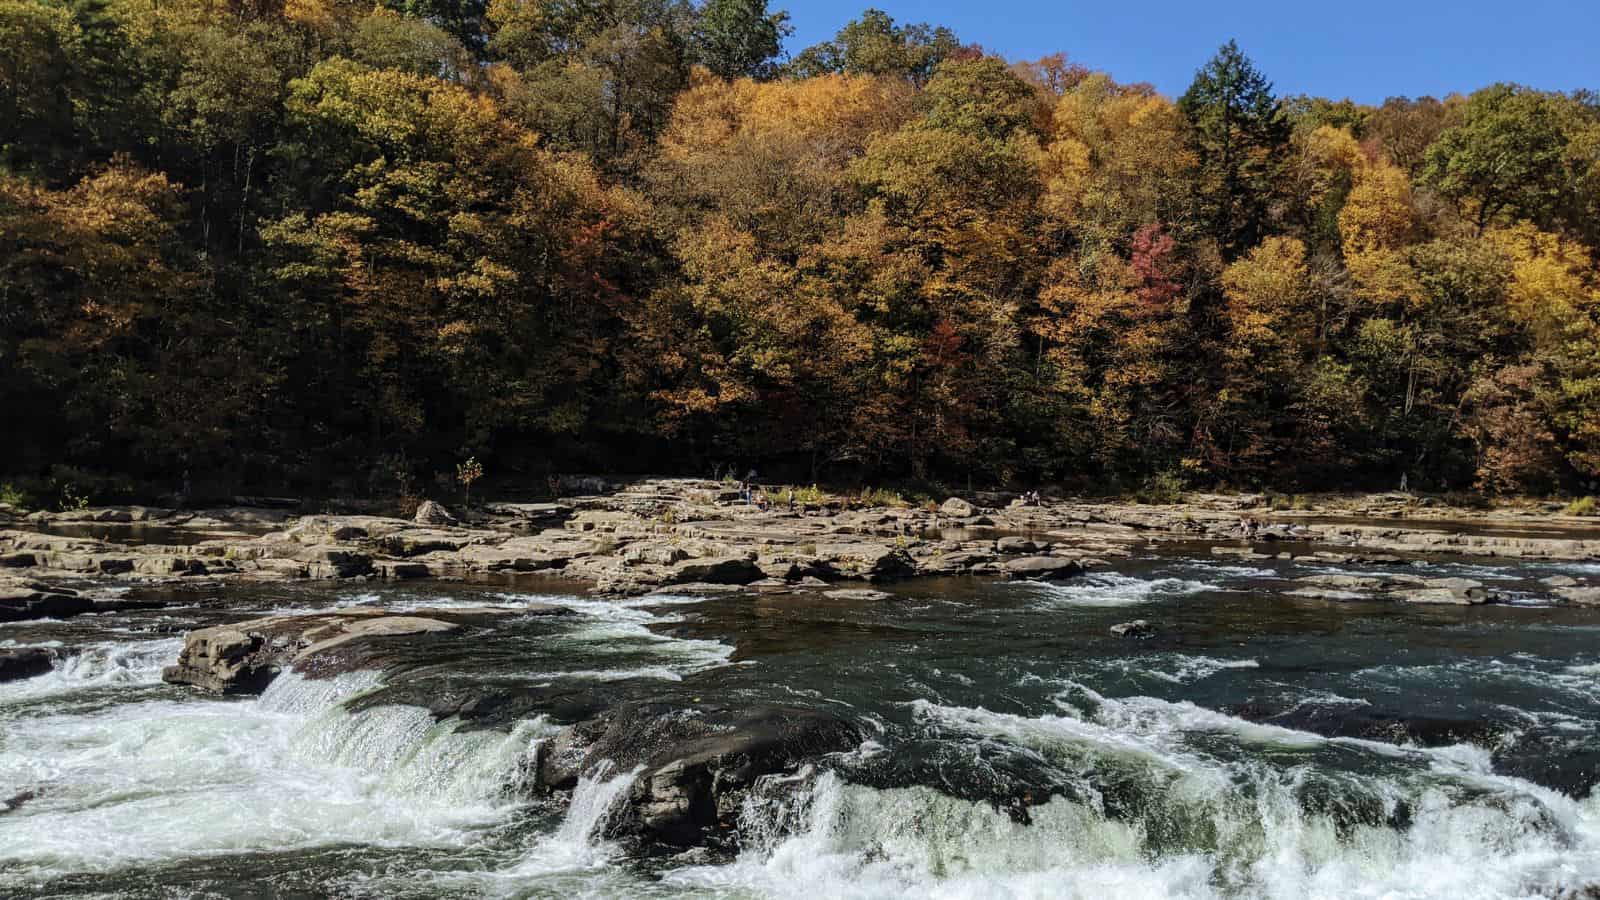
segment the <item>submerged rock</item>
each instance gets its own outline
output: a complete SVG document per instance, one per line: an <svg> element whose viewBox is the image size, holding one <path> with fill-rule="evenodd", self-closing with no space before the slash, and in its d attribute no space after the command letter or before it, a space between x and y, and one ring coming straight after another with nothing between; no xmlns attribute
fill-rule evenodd
<svg viewBox="0 0 1600 900"><path fill-rule="evenodd" d="M0 802L0 814L10 813L38 797L38 792L34 790L26 790L15 794Z"/></svg>
<svg viewBox="0 0 1600 900"><path fill-rule="evenodd" d="M1515 730L1512 723L1473 719L1456 719L1433 715L1405 713L1367 706L1302 703L1284 711L1274 712L1246 706L1229 707L1227 711L1246 719L1328 737L1359 738L1406 746L1440 747L1463 743L1493 748L1508 731Z"/></svg>
<svg viewBox="0 0 1600 900"><path fill-rule="evenodd" d="M538 782L548 788L570 789L582 774L640 768L615 828L620 832L675 846L721 844L735 825L741 805L759 778L794 773L824 755L857 747L862 735L855 725L830 713L794 707L686 707L674 702L625 703L568 728L540 750Z"/></svg>

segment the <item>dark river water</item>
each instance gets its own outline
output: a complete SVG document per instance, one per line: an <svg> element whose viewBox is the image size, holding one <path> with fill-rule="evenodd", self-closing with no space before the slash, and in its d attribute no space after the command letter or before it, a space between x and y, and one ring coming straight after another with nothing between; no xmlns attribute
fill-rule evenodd
<svg viewBox="0 0 1600 900"><path fill-rule="evenodd" d="M0 686L0 798L32 795L0 818L0 897L948 897L1595 898L1600 884L1600 612L1546 606L1537 579L1555 574L1600 575L1600 564L1434 564L1407 571L1473 577L1510 594L1515 604L1460 609L1286 597L1288 578L1363 567L1227 560L1177 545L1147 552L1081 579L1050 585L957 579L900 584L891 599L867 602L802 595L586 599L516 584L321 585L215 589L182 608L0 626L0 645L58 644L76 653L50 675ZM527 800L525 759L566 720L624 698L819 707L859 722L867 740L742 811L737 855L649 853L607 840L605 825L633 773L614 771L582 781L570 799ZM259 699L215 699L160 683L186 628L257 615L351 605L506 605L556 598L579 613L569 618L508 616L491 634L444 634L409 644L390 671L313 681L286 674ZM435 721L419 703L476 686L524 686L538 701L494 721ZM1110 636L1108 627L1138 617L1159 629L1145 641Z"/></svg>

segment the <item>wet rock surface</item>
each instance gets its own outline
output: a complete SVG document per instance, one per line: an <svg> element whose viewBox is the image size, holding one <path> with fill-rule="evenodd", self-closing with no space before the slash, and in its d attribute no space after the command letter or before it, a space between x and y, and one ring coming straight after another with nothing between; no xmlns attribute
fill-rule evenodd
<svg viewBox="0 0 1600 900"><path fill-rule="evenodd" d="M0 649L0 683L34 677L50 672L54 664L54 654L46 648L24 647Z"/></svg>
<svg viewBox="0 0 1600 900"><path fill-rule="evenodd" d="M189 631L176 663L162 672L164 682L188 685L216 694L258 694L288 667L313 677L326 677L357 669L383 669L385 640L414 638L454 631L503 616L519 614L561 614L565 609L554 605L531 604L515 608L482 607L476 608L427 609L398 613L375 609L356 609L299 615L274 616Z"/></svg>
<svg viewBox="0 0 1600 900"><path fill-rule="evenodd" d="M638 702L622 704L562 731L539 756L537 781L548 789L571 789L581 775L638 768L617 831L674 846L721 844L734 827L741 804L760 778L795 774L824 755L850 750L862 740L858 727L845 719L815 709L775 706L752 707L706 706L687 708L675 703Z"/></svg>
<svg viewBox="0 0 1600 900"><path fill-rule="evenodd" d="M1109 630L1110 634L1116 637L1141 639L1152 637L1157 633L1154 625L1145 619L1138 619L1113 625Z"/></svg>

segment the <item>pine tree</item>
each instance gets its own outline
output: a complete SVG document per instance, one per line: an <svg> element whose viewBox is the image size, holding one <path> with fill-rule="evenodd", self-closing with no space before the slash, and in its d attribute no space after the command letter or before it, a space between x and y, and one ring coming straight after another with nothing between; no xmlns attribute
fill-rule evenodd
<svg viewBox="0 0 1600 900"><path fill-rule="evenodd" d="M1232 260L1256 244L1264 233L1270 193L1290 132L1271 85L1231 40L1197 74L1178 104L1191 126L1191 140L1198 162L1195 197L1197 221L1216 239L1225 257Z"/></svg>

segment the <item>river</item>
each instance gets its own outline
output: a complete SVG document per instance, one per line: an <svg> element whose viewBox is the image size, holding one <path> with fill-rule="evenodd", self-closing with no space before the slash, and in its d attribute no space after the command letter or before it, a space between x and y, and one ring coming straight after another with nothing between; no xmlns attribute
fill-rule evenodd
<svg viewBox="0 0 1600 900"><path fill-rule="evenodd" d="M1220 559L1199 546L1166 545L1074 580L1050 584L959 579L904 582L872 602L805 595L652 596L620 601L575 596L535 583L226 586L191 593L180 607L0 626L0 645L51 645L71 654L49 675L0 685L0 804L0 895L7 897L929 897L1574 898L1600 896L1600 611L1547 604L1536 580L1553 574L1600 575L1597 564L1436 561L1409 570L1490 582L1513 603L1479 607L1428 607L1290 597L1293 576L1365 572L1362 566ZM749 799L738 815L734 852L665 850L614 839L608 827L634 771L593 771L566 797L528 791L528 759L575 711L626 700L807 706L849 718L865 739ZM505 616L490 634L437 635L400 653L388 669L319 680L283 674L258 698L215 698L160 682L189 628L250 617L349 606L514 606L534 600L563 603L575 616ZM427 712L429 695L521 685L541 699L534 707L464 723ZM1111 624L1146 618L1158 631L1144 641L1111 636Z"/></svg>

